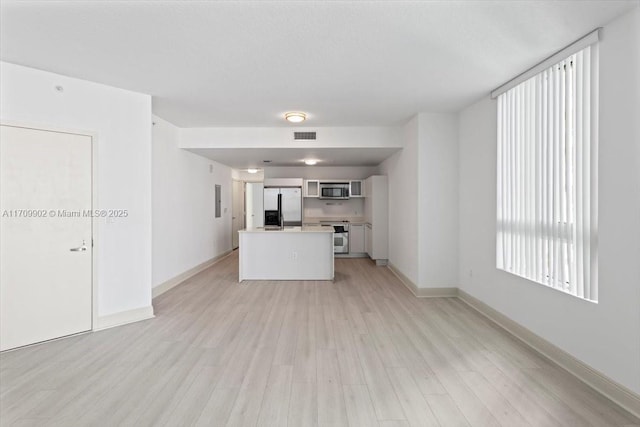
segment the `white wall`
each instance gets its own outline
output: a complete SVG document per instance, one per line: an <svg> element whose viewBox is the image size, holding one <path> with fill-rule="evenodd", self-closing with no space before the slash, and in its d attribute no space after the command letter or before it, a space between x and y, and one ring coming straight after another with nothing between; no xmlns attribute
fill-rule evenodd
<svg viewBox="0 0 640 427"><path fill-rule="evenodd" d="M178 148L178 127L158 117L154 117L152 158L153 244L152 282L154 287L163 283L206 261L231 250L231 186L232 174L230 168L185 150ZM214 188L216 184L222 185L222 218L215 218Z"/></svg>
<svg viewBox="0 0 640 427"><path fill-rule="evenodd" d="M389 189L389 262L420 288L458 287L458 161L457 116L452 114L420 113L404 126L404 148L379 165L379 173L388 175Z"/></svg>
<svg viewBox="0 0 640 427"><path fill-rule="evenodd" d="M395 127L330 127L314 128L292 127L265 127L245 128L219 127L215 128L180 128L180 146L184 148L244 148L267 147L300 147L301 141L293 141L293 131L317 131L317 140L303 141L304 147L389 147L401 145L399 139L399 129Z"/></svg>
<svg viewBox="0 0 640 427"><path fill-rule="evenodd" d="M640 394L640 129L639 125L640 109L640 9L635 10L604 27L600 45L599 200L599 304L590 303L496 269L495 265L496 181L496 102L486 98L465 109L460 115L460 258L459 271L462 289L618 382Z"/></svg>
<svg viewBox="0 0 640 427"><path fill-rule="evenodd" d="M118 218L110 222L105 219L98 219L98 269L98 315L103 316L151 305L151 97L146 95L3 62L0 65L1 119L15 121L35 126L49 126L97 133L97 183L98 209L125 209L130 212L128 218ZM65 89L61 92L55 90L58 85Z"/></svg>
<svg viewBox="0 0 640 427"><path fill-rule="evenodd" d="M422 113L418 115L419 123L418 184L419 275L418 286L422 288L439 287L458 287L458 155L457 114L444 114Z"/></svg>
<svg viewBox="0 0 640 427"><path fill-rule="evenodd" d="M365 179L377 172L377 167L361 166L351 166L347 167L335 166L334 167L328 166L292 166L288 167L264 167L264 178L292 178L315 179Z"/></svg>
<svg viewBox="0 0 640 427"><path fill-rule="evenodd" d="M389 201L389 262L415 284L419 284L418 259L418 156L419 134L419 120L417 115L403 127L403 149L384 161L379 167L379 173L388 176Z"/></svg>
<svg viewBox="0 0 640 427"><path fill-rule="evenodd" d="M245 170L232 169L232 179L234 180L248 182L264 182L264 170L260 170L256 173L253 174L249 173Z"/></svg>

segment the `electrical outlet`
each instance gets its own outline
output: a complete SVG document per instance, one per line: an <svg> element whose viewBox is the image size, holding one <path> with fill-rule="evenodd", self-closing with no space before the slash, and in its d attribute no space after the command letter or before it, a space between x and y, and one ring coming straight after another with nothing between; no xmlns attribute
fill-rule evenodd
<svg viewBox="0 0 640 427"><path fill-rule="evenodd" d="M471 269L469 269L468 273L469 277L473 277L473 270Z"/></svg>

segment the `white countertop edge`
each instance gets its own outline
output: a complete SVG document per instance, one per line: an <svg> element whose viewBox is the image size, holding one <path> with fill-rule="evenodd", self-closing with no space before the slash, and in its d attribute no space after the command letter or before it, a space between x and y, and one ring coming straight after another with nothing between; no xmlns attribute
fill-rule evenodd
<svg viewBox="0 0 640 427"><path fill-rule="evenodd" d="M355 224L362 223L366 222L366 218L363 216L355 216L333 217L329 216L325 217L318 217L304 216L302 223L312 224L331 222L339 223L345 221L349 223Z"/></svg>
<svg viewBox="0 0 640 427"><path fill-rule="evenodd" d="M286 227L280 230L266 230L263 228L253 228L249 229L239 230L239 233L268 233L272 234L279 233L329 233L333 234L334 232L333 227L309 226L305 226L301 227L297 226L295 227Z"/></svg>

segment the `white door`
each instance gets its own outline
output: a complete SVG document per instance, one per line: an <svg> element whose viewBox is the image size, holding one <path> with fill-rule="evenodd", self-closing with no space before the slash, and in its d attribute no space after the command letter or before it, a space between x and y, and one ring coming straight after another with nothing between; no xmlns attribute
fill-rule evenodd
<svg viewBox="0 0 640 427"><path fill-rule="evenodd" d="M92 207L92 138L87 136L1 125L0 135L0 351L90 330L92 326L92 222L90 214Z"/></svg>
<svg viewBox="0 0 640 427"><path fill-rule="evenodd" d="M232 196L232 244L233 250L239 246L239 236L238 231L244 228L244 182L240 181L233 181Z"/></svg>
<svg viewBox="0 0 640 427"><path fill-rule="evenodd" d="M262 183L246 183L245 191L246 203L246 224L247 228L252 228L263 227L264 223L263 192L264 188Z"/></svg>

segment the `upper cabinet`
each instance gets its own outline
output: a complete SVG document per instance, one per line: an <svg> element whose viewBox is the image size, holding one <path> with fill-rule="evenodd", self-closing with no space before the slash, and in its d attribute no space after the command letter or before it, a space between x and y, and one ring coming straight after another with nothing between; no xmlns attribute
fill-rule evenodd
<svg viewBox="0 0 640 427"><path fill-rule="evenodd" d="M361 180L350 180L349 183L349 193L350 197L355 198L364 197L365 193L364 192L364 188L363 181Z"/></svg>
<svg viewBox="0 0 640 427"><path fill-rule="evenodd" d="M366 196L365 187L365 180L332 180L326 179L321 182L336 183L348 183L349 187L349 198L362 198ZM316 198L320 197L320 180L305 180L304 183L303 193L304 197L312 198Z"/></svg>
<svg viewBox="0 0 640 427"><path fill-rule="evenodd" d="M339 180L341 181L326 179L321 182L349 182L349 197L354 198L364 197L365 194L364 189L364 181L359 179ZM320 180L314 179L306 179L304 182L304 197L320 197Z"/></svg>
<svg viewBox="0 0 640 427"><path fill-rule="evenodd" d="M304 197L313 197L318 198L319 196L319 180L305 180L304 183Z"/></svg>

